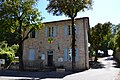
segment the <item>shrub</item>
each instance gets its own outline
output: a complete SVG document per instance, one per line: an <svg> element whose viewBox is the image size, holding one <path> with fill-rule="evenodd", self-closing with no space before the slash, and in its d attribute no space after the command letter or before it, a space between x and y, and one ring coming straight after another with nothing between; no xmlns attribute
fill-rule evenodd
<svg viewBox="0 0 120 80"><path fill-rule="evenodd" d="M11 51L7 52L3 51L4 52L0 52L0 57L1 59L5 59L5 64L6 66L10 64L9 63L13 60L15 56L14 53L10 52Z"/></svg>
<svg viewBox="0 0 120 80"><path fill-rule="evenodd" d="M5 59L5 66L8 66L10 62L12 62L13 61L15 56L15 52L13 48L12 50L12 47L9 47L5 41L4 42L0 42L0 59Z"/></svg>

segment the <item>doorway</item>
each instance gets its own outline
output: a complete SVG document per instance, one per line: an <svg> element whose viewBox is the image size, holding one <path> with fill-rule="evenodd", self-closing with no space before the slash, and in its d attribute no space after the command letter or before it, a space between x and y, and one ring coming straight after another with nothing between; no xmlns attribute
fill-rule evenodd
<svg viewBox="0 0 120 80"><path fill-rule="evenodd" d="M47 51L48 57L48 66L53 66L53 51Z"/></svg>

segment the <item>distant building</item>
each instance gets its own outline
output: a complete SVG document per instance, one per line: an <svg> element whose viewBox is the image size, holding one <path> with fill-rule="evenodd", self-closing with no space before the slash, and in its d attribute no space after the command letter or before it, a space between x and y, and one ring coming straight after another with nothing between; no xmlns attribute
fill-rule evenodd
<svg viewBox="0 0 120 80"><path fill-rule="evenodd" d="M71 70L72 68L72 54L71 56L72 51L71 47L72 39L71 20L69 19L70 20L65 20L49 22L44 23L45 25L42 29L35 31L31 32L30 36L31 37L26 40L25 40L24 44L24 48L23 55L24 65L25 69L29 68L30 69L39 69L47 67L54 67L56 68L61 66L65 68L67 70ZM76 65L75 69L79 71L84 69L88 69L89 68L88 45L88 34L87 34L89 27L89 18L87 17L82 17L84 18L79 18L75 19L75 24L76 32L75 30L76 36L75 34L76 38ZM28 33L28 30L27 31Z"/></svg>

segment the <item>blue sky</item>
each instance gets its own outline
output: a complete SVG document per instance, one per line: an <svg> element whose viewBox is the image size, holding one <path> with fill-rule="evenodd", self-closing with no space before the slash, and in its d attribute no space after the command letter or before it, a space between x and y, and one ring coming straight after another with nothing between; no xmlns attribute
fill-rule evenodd
<svg viewBox="0 0 120 80"><path fill-rule="evenodd" d="M104 23L109 21L114 24L116 24L120 23L120 0L93 0L94 2L92 7L94 8L91 10L87 10L84 12L79 12L77 16L77 18L84 17L89 17L90 21L90 26L92 27L96 25L98 23ZM51 12L51 14L47 13L48 12L44 9L47 7L48 1L46 0L39 0L38 7L39 11L40 11L42 16L46 18L42 21L44 22L48 22L52 21L61 20L68 19L68 17L64 16L65 15L61 16L53 16Z"/></svg>

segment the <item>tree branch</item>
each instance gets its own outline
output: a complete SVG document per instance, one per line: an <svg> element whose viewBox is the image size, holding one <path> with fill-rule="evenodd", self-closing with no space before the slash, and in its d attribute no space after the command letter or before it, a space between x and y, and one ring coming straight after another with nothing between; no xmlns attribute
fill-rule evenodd
<svg viewBox="0 0 120 80"><path fill-rule="evenodd" d="M22 40L22 41L19 42L23 43L24 41L24 40L28 39L29 34L35 29L33 28L31 28L26 35Z"/></svg>

